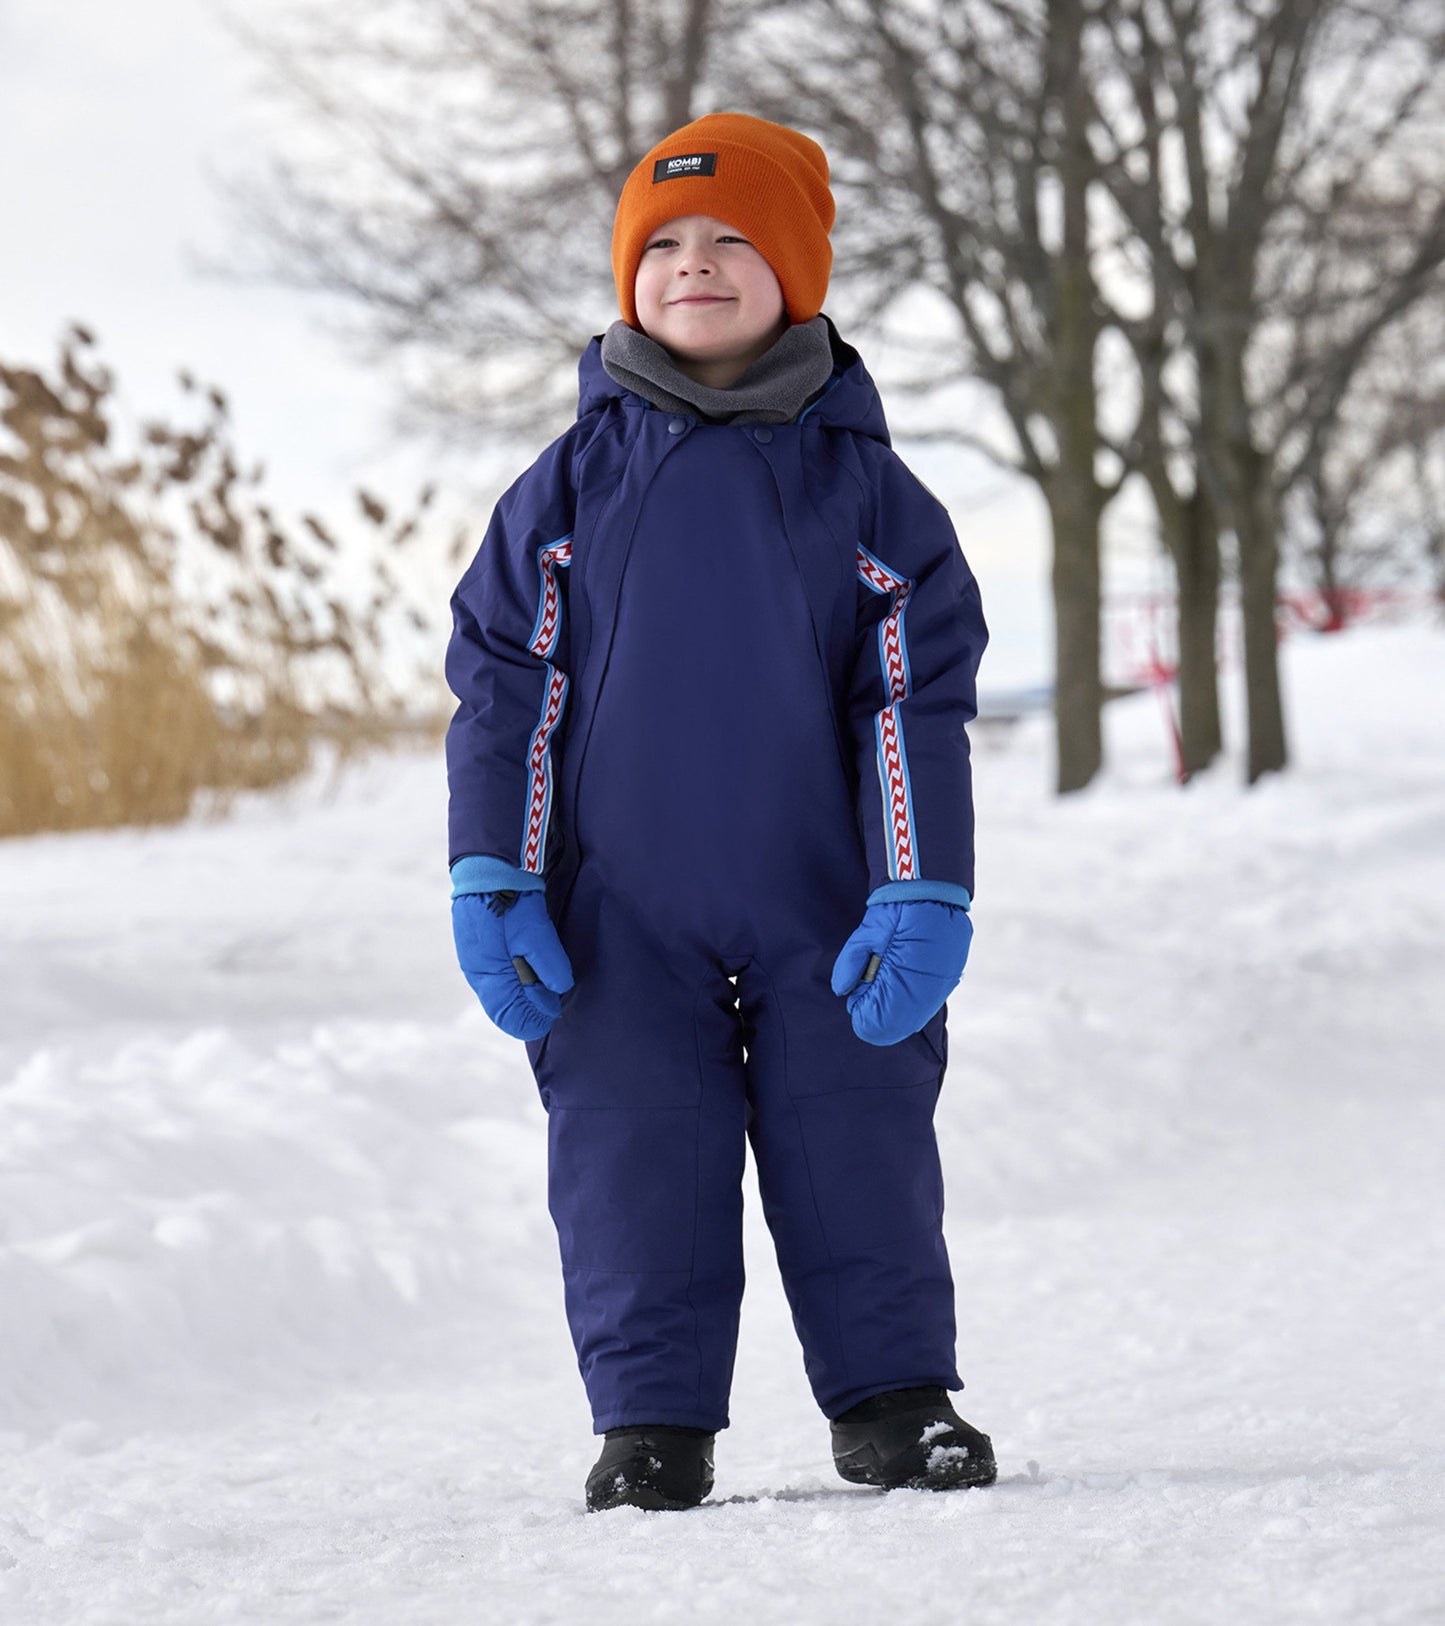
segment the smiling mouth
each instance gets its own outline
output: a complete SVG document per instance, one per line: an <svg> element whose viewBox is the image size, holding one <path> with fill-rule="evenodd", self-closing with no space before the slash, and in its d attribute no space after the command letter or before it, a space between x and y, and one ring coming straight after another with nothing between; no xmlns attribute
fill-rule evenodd
<svg viewBox="0 0 1445 1626"><path fill-rule="evenodd" d="M730 296L712 295L699 295L697 296L689 296L669 302L671 306L688 305L707 305L731 302Z"/></svg>

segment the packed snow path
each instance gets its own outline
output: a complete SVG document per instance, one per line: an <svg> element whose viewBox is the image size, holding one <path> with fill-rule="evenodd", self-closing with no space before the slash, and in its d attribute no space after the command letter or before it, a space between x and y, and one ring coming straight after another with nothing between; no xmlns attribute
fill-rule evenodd
<svg viewBox="0 0 1445 1626"><path fill-rule="evenodd" d="M1287 652L1296 771L1245 794L1232 767L1174 791L1153 700L1113 707L1110 776L1083 797L1052 801L1043 729L978 743L981 891L974 962L951 1007L951 1067L940 1107L968 1416L994 1435L1002 1477L991 1492L879 1495L835 1479L755 1205L733 1427L718 1442L715 1498L687 1515L583 1514L580 1487L596 1451L567 1341L543 1176L543 1119L521 1048L492 1031L451 964L443 867L443 783L437 758L373 762L332 796L255 802L225 824L7 843L0 853L0 1621L17 1626L337 1620L362 1626L543 1622L1118 1623L1424 1622L1445 1620L1445 1105L1445 634L1405 629L1302 644Z"/></svg>

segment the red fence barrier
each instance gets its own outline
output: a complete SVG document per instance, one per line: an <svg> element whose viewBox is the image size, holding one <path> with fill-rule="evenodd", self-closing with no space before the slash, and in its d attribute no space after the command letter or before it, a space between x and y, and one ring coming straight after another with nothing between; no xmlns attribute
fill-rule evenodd
<svg viewBox="0 0 1445 1626"><path fill-rule="evenodd" d="M1175 681L1178 667L1177 599L1169 592L1109 594L1103 606L1103 672L1105 684L1113 688L1134 689ZM1280 641L1296 631L1329 633L1445 606L1445 596L1423 589L1348 589L1329 594L1318 591L1283 592L1278 596L1276 622ZM1238 602L1232 595L1220 601L1216 658L1221 670L1237 664L1241 649Z"/></svg>
<svg viewBox="0 0 1445 1626"><path fill-rule="evenodd" d="M1172 692L1178 673L1177 599L1169 592L1109 594L1102 609L1103 678L1107 688L1128 691L1150 688L1158 694L1165 713L1179 780L1185 780L1180 732ZM1352 626L1391 620L1432 609L1445 610L1445 594L1418 589L1346 589L1328 593L1320 591L1283 592L1277 598L1276 629L1280 642L1294 632L1334 633ZM1242 634L1237 596L1223 597L1217 621L1216 662L1218 669L1233 669L1242 663Z"/></svg>

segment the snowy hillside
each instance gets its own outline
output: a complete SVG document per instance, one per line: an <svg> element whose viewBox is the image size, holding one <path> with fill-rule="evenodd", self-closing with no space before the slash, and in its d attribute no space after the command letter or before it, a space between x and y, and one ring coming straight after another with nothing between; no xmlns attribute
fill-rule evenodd
<svg viewBox="0 0 1445 1626"><path fill-rule="evenodd" d="M1001 1480L991 1492L883 1495L839 1482L809 1395L755 1202L733 1428L719 1438L715 1497L693 1514L582 1513L581 1484L596 1451L567 1339L544 1183L543 1119L521 1047L492 1031L452 965L446 899L440 757L371 763L328 798L314 789L183 830L24 840L0 845L0 1614L5 1625L340 1621L365 1626L672 1622L1214 1625L1317 1621L1380 1626L1445 1618L1445 730L1445 632L1400 628L1294 643L1284 652L1297 770L1245 794L1233 766L1177 792L1154 698L1111 708L1111 775L1064 805L1047 796L1050 747L1042 721L979 744L980 886L974 959L951 1008L951 1067L940 1108L968 1416L994 1436Z"/></svg>

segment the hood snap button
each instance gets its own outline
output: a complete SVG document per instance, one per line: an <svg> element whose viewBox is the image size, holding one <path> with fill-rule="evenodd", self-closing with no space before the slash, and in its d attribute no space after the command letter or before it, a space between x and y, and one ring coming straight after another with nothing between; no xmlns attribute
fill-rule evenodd
<svg viewBox="0 0 1445 1626"><path fill-rule="evenodd" d="M675 417L670 419L667 425L667 432L672 435L679 435L685 432L686 426L685 419Z"/></svg>
<svg viewBox="0 0 1445 1626"><path fill-rule="evenodd" d="M773 438L773 433L771 429L767 427L757 427L754 432L754 437L758 444L768 444Z"/></svg>

